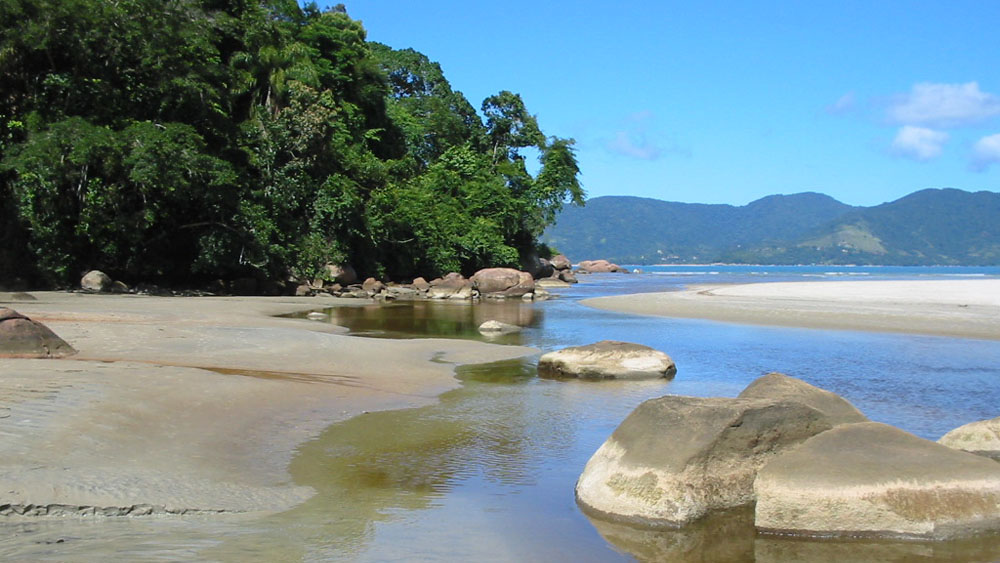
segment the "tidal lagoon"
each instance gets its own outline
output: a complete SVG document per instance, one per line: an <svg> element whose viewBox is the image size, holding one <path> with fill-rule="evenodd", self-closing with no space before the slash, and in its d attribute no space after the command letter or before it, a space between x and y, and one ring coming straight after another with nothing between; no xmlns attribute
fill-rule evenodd
<svg viewBox="0 0 1000 563"><path fill-rule="evenodd" d="M965 422L995 417L1000 400L1000 341L842 330L801 329L631 315L596 309L579 303L585 298L679 289L688 285L762 281L997 278L1000 269L687 267L648 267L643 275L591 275L548 302L409 303L326 309L332 322L365 339L449 338L531 346L545 351L607 339L635 342L666 351L678 363L674 381L562 381L536 377L533 357L459 367L460 386L422 407L366 412L334 424L297 447L288 470L296 487L310 487L316 494L292 509L265 515L201 515L146 518L24 519L4 521L0 555L10 558L96 560L111 556L150 560L497 560L615 561L632 559L693 561L886 560L970 561L1000 559L1000 541L993 537L951 542L798 539L755 535L747 511L721 514L681 530L650 531L589 519L575 504L573 487L586 461L630 411L645 399L669 394L733 397L758 376L777 370L844 396L869 417L933 440ZM476 327L489 318L520 325L523 331L498 337L480 336Z"/></svg>

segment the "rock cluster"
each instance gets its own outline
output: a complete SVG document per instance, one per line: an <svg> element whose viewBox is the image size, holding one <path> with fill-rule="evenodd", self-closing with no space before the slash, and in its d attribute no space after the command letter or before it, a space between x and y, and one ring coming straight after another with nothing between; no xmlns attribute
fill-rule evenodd
<svg viewBox="0 0 1000 563"><path fill-rule="evenodd" d="M870 422L855 407L837 395L781 374L769 374L752 383L735 399L668 396L643 402L614 432L589 461L576 486L577 500L587 511L612 520L676 528L718 510L753 505L755 526L763 532L824 536L859 535L940 539L1000 527L1000 463L937 444L886 425Z"/></svg>
<svg viewBox="0 0 1000 563"><path fill-rule="evenodd" d="M538 363L538 371L540 375L551 377L574 377L590 379L631 379L672 378L677 373L674 361L665 353L643 345L616 341L606 340L589 345L567 348L542 355Z"/></svg>
<svg viewBox="0 0 1000 563"><path fill-rule="evenodd" d="M543 300L549 298L549 293L544 288L538 287L529 273L509 268L489 268L478 271L470 278L466 278L457 272L453 272L429 282L421 277L408 284L387 283L370 278L359 284L343 285L326 281L316 280L311 284L299 284L295 293L298 297L326 293L336 297L349 298L371 298L387 300L415 300L419 299L448 300L496 299L519 298L523 300Z"/></svg>
<svg viewBox="0 0 1000 563"><path fill-rule="evenodd" d="M630 273L629 270L606 260L601 259L599 260L588 260L580 262L577 266L577 273L581 274L604 273Z"/></svg>
<svg viewBox="0 0 1000 563"><path fill-rule="evenodd" d="M82 277L80 285L81 289L87 292L100 293L126 293L131 290L124 282L113 280L110 276L99 270L91 270Z"/></svg>
<svg viewBox="0 0 1000 563"><path fill-rule="evenodd" d="M0 307L0 357L27 358L55 358L68 356L77 353L73 348L44 325L16 312L12 309Z"/></svg>
<svg viewBox="0 0 1000 563"><path fill-rule="evenodd" d="M541 259L535 277L539 284L551 287L565 286L565 284L570 284L579 283L572 271L572 263L565 255L559 254L548 260Z"/></svg>

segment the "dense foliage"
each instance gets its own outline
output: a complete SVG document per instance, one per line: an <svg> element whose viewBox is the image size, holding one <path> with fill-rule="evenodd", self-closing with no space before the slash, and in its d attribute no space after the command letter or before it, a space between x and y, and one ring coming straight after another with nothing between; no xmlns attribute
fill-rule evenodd
<svg viewBox="0 0 1000 563"><path fill-rule="evenodd" d="M767 197L743 206L690 204L629 197L606 197L591 199L585 209L567 208L557 222L542 238L577 259L606 258L625 263L661 263L844 264L903 265L1000 265L1000 194L989 192L973 193L952 189L918 191L898 200L873 207L851 207L824 195L812 193Z"/></svg>
<svg viewBox="0 0 1000 563"><path fill-rule="evenodd" d="M452 89L438 65L420 53L367 42L364 29L339 7L324 11L289 0L0 0L0 73L4 78L0 101L0 279L18 276L57 285L72 283L85 270L99 267L118 279L178 284L252 276L262 279L310 278L329 262L350 262L364 274L402 278L471 270L488 265L515 265L534 250L537 239L566 202L584 202L571 140L545 136L519 95L504 91L483 101L480 116L462 94ZM530 146L540 155L538 173L530 175L521 154Z"/></svg>

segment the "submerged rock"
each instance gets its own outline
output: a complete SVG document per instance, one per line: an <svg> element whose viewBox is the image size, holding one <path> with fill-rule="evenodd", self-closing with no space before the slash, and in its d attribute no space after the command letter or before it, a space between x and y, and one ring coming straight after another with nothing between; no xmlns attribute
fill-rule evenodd
<svg viewBox="0 0 1000 563"><path fill-rule="evenodd" d="M590 459L576 485L577 500L586 509L606 518L645 525L675 527L691 522L712 511L750 504L754 501L753 484L758 469L780 452L832 427L832 421L821 412L802 403L764 399L742 399L666 396L644 402L629 415Z"/></svg>
<svg viewBox="0 0 1000 563"><path fill-rule="evenodd" d="M481 334L505 334L518 332L522 329L519 326L501 322L496 320L488 320L481 324L478 329Z"/></svg>
<svg viewBox="0 0 1000 563"><path fill-rule="evenodd" d="M18 313L12 309L0 307L0 357L29 358L58 358L75 354L76 350L56 335L46 326Z"/></svg>
<svg viewBox="0 0 1000 563"><path fill-rule="evenodd" d="M1000 416L993 419L969 423L950 431L940 438L937 442L945 446L1000 460Z"/></svg>
<svg viewBox="0 0 1000 563"><path fill-rule="evenodd" d="M759 472L754 486L756 494L755 525L761 531L812 535L914 537L940 539L1000 528L1000 464L985 458L946 447L881 423L867 422L840 426L811 438L795 449L781 454L768 462Z"/></svg>
<svg viewBox="0 0 1000 563"><path fill-rule="evenodd" d="M553 377L572 377L602 379L627 379L672 378L676 373L676 366L672 359L665 353L643 345L616 341L606 340L585 346L572 347L542 355L538 364L538 370L541 375Z"/></svg>
<svg viewBox="0 0 1000 563"><path fill-rule="evenodd" d="M739 394L738 398L763 398L777 400L788 400L800 402L818 410L825 415L835 424L862 422L868 421L867 417L845 399L834 393L814 386L802 380L779 373L773 372L755 380Z"/></svg>

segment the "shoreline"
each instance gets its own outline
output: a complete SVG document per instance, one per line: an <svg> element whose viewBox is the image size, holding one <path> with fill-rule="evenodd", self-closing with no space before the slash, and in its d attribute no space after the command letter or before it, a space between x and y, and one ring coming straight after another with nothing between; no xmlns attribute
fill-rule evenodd
<svg viewBox="0 0 1000 563"><path fill-rule="evenodd" d="M746 284L693 286L681 291L592 298L581 301L584 305L617 312L642 315L698 319L755 325L918 334L980 339L1000 340L1000 279L976 280L873 281L869 280L838 281L778 282Z"/></svg>
<svg viewBox="0 0 1000 563"><path fill-rule="evenodd" d="M162 297L45 292L32 293L33 301L16 294L0 293L0 304L43 323L79 351L66 359L0 359L0 413L5 431L0 434L0 480L4 485L0 514L33 516L270 513L289 509L312 497L314 490L294 483L287 469L298 447L335 423L372 411L415 407L434 403L439 395L460 385L454 370L460 365L516 358L537 353L533 348L444 339L394 340L350 336L332 323L274 316L328 307L365 305L371 301L313 297Z"/></svg>

